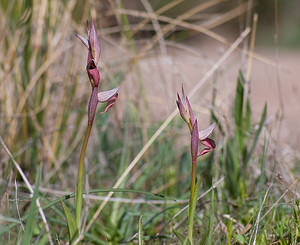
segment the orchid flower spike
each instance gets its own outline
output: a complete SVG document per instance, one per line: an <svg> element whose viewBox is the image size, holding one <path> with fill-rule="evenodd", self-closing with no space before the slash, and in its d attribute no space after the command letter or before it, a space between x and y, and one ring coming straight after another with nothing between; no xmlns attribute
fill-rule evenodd
<svg viewBox="0 0 300 245"><path fill-rule="evenodd" d="M212 151L216 146L215 141L210 138L209 137L212 133L216 125L217 124L213 123L207 128L203 130L199 131L198 132L197 118L196 120L189 101L187 96L186 96L182 85L182 96L181 98L177 92L177 98L176 102L179 110L179 112L183 120L188 124L191 134L191 153L193 161L196 161L198 157L203 155ZM199 140L201 144L205 146L200 152L198 155L198 150Z"/></svg>
<svg viewBox="0 0 300 245"><path fill-rule="evenodd" d="M94 24L92 19L89 25L88 21L86 26L87 30L87 34L88 38L83 37L77 33L76 35L81 41L88 50L87 65L86 67L88 76L92 87L92 93L90 99L88 109L89 121L90 125L93 122L95 115L98 103L107 103L105 109L102 113L106 112L115 104L118 97L118 93L119 89L118 87L107 91L103 91L98 93L98 89L100 82L101 76L100 78L100 73L97 67L98 62L100 58L100 44Z"/></svg>

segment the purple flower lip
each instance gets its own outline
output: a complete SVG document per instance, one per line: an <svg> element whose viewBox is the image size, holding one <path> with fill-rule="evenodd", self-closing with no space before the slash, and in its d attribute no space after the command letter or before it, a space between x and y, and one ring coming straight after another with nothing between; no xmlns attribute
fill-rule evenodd
<svg viewBox="0 0 300 245"><path fill-rule="evenodd" d="M118 96L119 87L106 91L103 91L98 93L98 102L103 103L107 102L105 109L102 113L106 112L116 103Z"/></svg>
<svg viewBox="0 0 300 245"><path fill-rule="evenodd" d="M216 123L212 123L210 126L203 130L199 131L198 135L199 137L200 142L205 146L206 146L199 154L199 156L203 155L210 152L214 149L215 149L216 145L214 141L210 138L209 137L212 133L216 125Z"/></svg>

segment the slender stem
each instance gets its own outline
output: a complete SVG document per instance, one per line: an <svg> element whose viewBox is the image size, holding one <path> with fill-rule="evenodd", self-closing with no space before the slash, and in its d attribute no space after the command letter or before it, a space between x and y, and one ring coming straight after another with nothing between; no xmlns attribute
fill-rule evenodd
<svg viewBox="0 0 300 245"><path fill-rule="evenodd" d="M193 245L193 226L194 220L195 202L192 200L194 200L195 192L196 174L196 161L193 161L192 164L192 174L191 183L190 194L189 211L188 229L188 237L190 241L191 245Z"/></svg>
<svg viewBox="0 0 300 245"><path fill-rule="evenodd" d="M81 150L79 163L78 170L77 184L75 200L76 205L76 223L78 231L78 235L80 232L80 223L82 207L83 198L82 193L83 193L84 173L84 159L87 146L90 134L92 127L92 123L89 123L87 128L85 136Z"/></svg>
<svg viewBox="0 0 300 245"><path fill-rule="evenodd" d="M96 86L92 88L92 93L90 97L88 108L88 124L85 136L81 150L79 163L78 167L78 171L77 184L75 200L76 218L76 224L78 232L79 235L80 231L80 224L82 208L83 198L84 173L84 159L87 146L92 127L96 112L98 101L98 97L97 95L98 91L98 87Z"/></svg>

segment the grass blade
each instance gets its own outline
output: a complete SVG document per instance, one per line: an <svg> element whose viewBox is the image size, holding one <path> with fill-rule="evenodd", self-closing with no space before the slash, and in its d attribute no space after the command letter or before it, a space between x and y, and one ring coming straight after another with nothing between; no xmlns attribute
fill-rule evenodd
<svg viewBox="0 0 300 245"><path fill-rule="evenodd" d="M69 209L65 204L63 201L60 201L63 208L66 220L67 220L67 224L69 233L69 240L71 243L76 236L77 229L75 220L72 214Z"/></svg>
<svg viewBox="0 0 300 245"><path fill-rule="evenodd" d="M234 108L233 112L235 121L235 125L240 129L242 128L243 110L243 106L244 90L244 78L242 72L240 72L237 82L236 93L234 103Z"/></svg>
<svg viewBox="0 0 300 245"><path fill-rule="evenodd" d="M246 164L249 161L254 151L256 146L261 132L266 119L267 111L267 104L265 104L261 118L259 125L259 127L256 132L255 135L255 137L252 145L247 157Z"/></svg>
<svg viewBox="0 0 300 245"><path fill-rule="evenodd" d="M36 226L37 215L35 211L37 209L36 205L36 201L38 197L38 192L40 183L41 169L40 167L36 181L32 199L30 204L28 218L25 226L25 230L23 235L22 238L21 245L26 245L31 244L31 240L34 228L35 224Z"/></svg>

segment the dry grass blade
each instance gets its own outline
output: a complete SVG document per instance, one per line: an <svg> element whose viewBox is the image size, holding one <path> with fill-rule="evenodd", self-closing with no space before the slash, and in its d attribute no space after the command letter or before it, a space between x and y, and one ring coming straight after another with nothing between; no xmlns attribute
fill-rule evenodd
<svg viewBox="0 0 300 245"><path fill-rule="evenodd" d="M211 5L193 9L193 11L187 13L175 19L170 18L165 16L157 16L156 13L147 13L139 11L126 9L120 9L116 10L121 14L125 14L130 15L137 17L155 19L170 23L161 29L162 34L165 35L169 31L176 26L182 27L197 31L203 33L212 38L226 45L232 45L225 38L218 34L214 32L209 30L230 20L236 17L241 14L247 10L247 4L243 4L221 16L218 19L206 24L200 25L193 24L182 21L206 7L210 7ZM152 40L152 41L145 45L134 59L135 63L141 58L153 47L156 42L160 40L160 35L155 35ZM246 51L248 57L251 55L255 59L272 66L278 66L275 62L254 52ZM219 0L215 3L220 2Z"/></svg>
<svg viewBox="0 0 300 245"><path fill-rule="evenodd" d="M239 16L245 12L247 11L247 5L246 3L244 4L239 6L227 12L219 17L214 19L208 23L207 23L202 26L208 29L211 29L216 27L229 21L234 18L238 17Z"/></svg>
<svg viewBox="0 0 300 245"><path fill-rule="evenodd" d="M177 17L176 20L177 21L179 21L179 23L188 18L199 12L216 5L225 0L213 0L198 5L197 7L193 8L192 9ZM159 40L157 35L155 35L150 42L143 47L137 57L135 58L135 62L145 55L149 49L150 50L153 47L155 43ZM177 25L173 23L172 23L170 24L169 24L162 29L163 34L165 34L171 30ZM214 35L214 33L212 33L210 34ZM172 21L175 21L173 18Z"/></svg>
<svg viewBox="0 0 300 245"><path fill-rule="evenodd" d="M116 10L121 14L125 14L137 17L146 18L150 18L154 20L156 19L169 23L169 25L165 26L162 30L162 34L166 34L169 31L175 26L179 26L191 29L203 33L212 38L220 42L226 42L226 39L202 26L188 23L176 18L176 19L164 16L157 16L156 14L152 13L148 13L140 11L127 9L120 9ZM161 36L160 35L156 35L152 41L151 44L153 43L150 48L147 48L146 52L154 45L153 41L156 40L155 42L160 40ZM144 54L145 52L146 51L141 52Z"/></svg>
<svg viewBox="0 0 300 245"><path fill-rule="evenodd" d="M57 59L59 57L71 47L71 46L67 47L62 48L64 49L59 49L51 55L48 60L44 62L36 72L30 81L24 92L22 97L20 98L20 102L19 102L15 113L17 114L21 113L31 92L34 88L40 78L47 70ZM14 118L10 126L10 130L8 135L12 138L14 138L14 133L15 135L17 124L16 126L17 122L16 118Z"/></svg>
<svg viewBox="0 0 300 245"><path fill-rule="evenodd" d="M112 188L118 188L121 183L122 183L129 173L134 167L144 154L150 147L153 143L175 117L178 112L177 107L167 118L152 136L133 160L126 169ZM224 54L215 64L204 76L194 87L188 96L192 97L198 90L208 79L233 52L239 45L248 35L250 31L250 28L246 28L231 46ZM113 192L109 192L105 199L101 204L86 227L86 231L88 231L97 218L108 201L113 194Z"/></svg>
<svg viewBox="0 0 300 245"><path fill-rule="evenodd" d="M1 136L0 137L0 142L6 152L9 156L15 166L22 178L25 183L26 186L32 195L34 192L27 178L22 170L20 166L16 161L10 151L7 147ZM37 206L40 214L44 223L45 227L49 242L52 245L54 244L52 240L48 223L45 215L43 211L40 203L39 198L37 198L36 203Z"/></svg>
<svg viewBox="0 0 300 245"><path fill-rule="evenodd" d="M157 15L159 15L174 7L184 1L185 0L175 0L177 1L170 2L170 3L165 5L153 13L155 13ZM132 35L134 35L146 25L150 20L150 18L146 18L141 22L136 26L136 27L132 29Z"/></svg>
<svg viewBox="0 0 300 245"><path fill-rule="evenodd" d="M166 45L164 39L163 34L162 32L157 18L153 18L152 20L153 26L156 32L159 39L159 41L161 53L165 55L166 53ZM148 1L149 0L141 0L141 1L143 4L148 13L153 14L154 14L154 16L158 16L154 13L153 12L153 10L151 6Z"/></svg>
<svg viewBox="0 0 300 245"><path fill-rule="evenodd" d="M74 151L74 150L79 144L85 132L85 129L83 125L86 123L87 117L88 116L85 116L81 123L81 126L79 127L79 131L78 131L74 140L68 148L63 150L65 152L55 163L54 161L55 165L54 167L44 178L44 179L43 183L47 183L53 175L54 176L61 168L62 163L67 160Z"/></svg>
<svg viewBox="0 0 300 245"><path fill-rule="evenodd" d="M253 243L251 244L255 245L256 243L256 239L259 225L260 221L260 217L262 209L266 201L267 197L269 193L269 191L272 186L270 185L265 194L262 202L258 212L257 217L255 224L254 236ZM252 237L253 233L250 238L249 245L251 241L252 239Z"/></svg>
<svg viewBox="0 0 300 245"><path fill-rule="evenodd" d="M248 53L248 64L246 76L246 81L247 83L250 79L250 76L252 68L253 55L254 45L255 45L256 29L258 20L258 16L255 12L253 19L253 24L251 37L249 50Z"/></svg>
<svg viewBox="0 0 300 245"><path fill-rule="evenodd" d="M248 51L247 50L248 56L247 64L246 77L245 75L246 82L244 86L245 92L244 91L245 95L246 95L251 92L250 77L252 69L253 53L255 43L256 31L257 24L258 20L258 15L255 13L253 17L252 31L251 35L250 44ZM244 101L243 106L244 104L244 110L246 110L246 105L247 105L246 101L248 96L244 96Z"/></svg>
<svg viewBox="0 0 300 245"><path fill-rule="evenodd" d="M15 180L15 194L16 204L16 208L19 220L20 220L20 222L23 232L24 232L25 228L24 230L24 226L22 222L21 221L21 216L19 211L18 198L18 187L16 179Z"/></svg>

